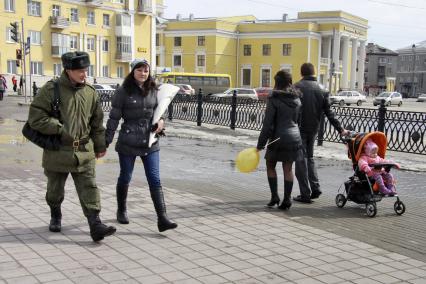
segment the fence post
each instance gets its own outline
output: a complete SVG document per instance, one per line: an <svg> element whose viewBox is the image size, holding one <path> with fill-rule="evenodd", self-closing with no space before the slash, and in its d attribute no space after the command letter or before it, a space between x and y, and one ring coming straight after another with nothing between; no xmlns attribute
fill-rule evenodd
<svg viewBox="0 0 426 284"><path fill-rule="evenodd" d="M377 130L384 133L385 123L385 118L387 109L385 106L385 102L386 101L382 100L379 107L378 114L378 128Z"/></svg>
<svg viewBox="0 0 426 284"><path fill-rule="evenodd" d="M325 115L324 113L321 117L320 122L317 141L317 146L322 146L323 144L324 139L325 123Z"/></svg>
<svg viewBox="0 0 426 284"><path fill-rule="evenodd" d="M233 130L235 130L236 116L237 97L237 90L234 90L233 93L231 103L231 112L230 116L231 122L230 128Z"/></svg>
<svg viewBox="0 0 426 284"><path fill-rule="evenodd" d="M173 118L173 100L172 100L169 105L168 108L168 118L171 122Z"/></svg>
<svg viewBox="0 0 426 284"><path fill-rule="evenodd" d="M202 94L202 90L200 87L197 97L197 126L201 126L202 116L202 98L203 92Z"/></svg>

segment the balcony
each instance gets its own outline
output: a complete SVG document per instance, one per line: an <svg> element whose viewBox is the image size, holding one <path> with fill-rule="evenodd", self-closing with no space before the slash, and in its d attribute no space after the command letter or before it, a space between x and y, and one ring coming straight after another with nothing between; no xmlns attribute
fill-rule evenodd
<svg viewBox="0 0 426 284"><path fill-rule="evenodd" d="M51 46L51 53L52 57L58 58L62 57L60 56L65 53L70 51L70 49L69 47L57 46Z"/></svg>
<svg viewBox="0 0 426 284"><path fill-rule="evenodd" d="M153 10L152 8L151 1L149 0L139 0L138 2L137 13L142 14L151 14Z"/></svg>
<svg viewBox="0 0 426 284"><path fill-rule="evenodd" d="M59 16L51 16L50 19L50 24L51 28L63 29L68 27L70 26L70 22L68 18L63 17Z"/></svg>
<svg viewBox="0 0 426 284"><path fill-rule="evenodd" d="M102 0L85 0L86 5L92 7L98 7L102 6L103 2Z"/></svg>
<svg viewBox="0 0 426 284"><path fill-rule="evenodd" d="M132 60L132 53L117 51L116 54L115 59L120 62L131 62Z"/></svg>

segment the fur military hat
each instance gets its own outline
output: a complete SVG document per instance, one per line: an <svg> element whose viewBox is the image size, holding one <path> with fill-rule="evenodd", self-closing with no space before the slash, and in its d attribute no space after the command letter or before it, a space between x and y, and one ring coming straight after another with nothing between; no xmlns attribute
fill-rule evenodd
<svg viewBox="0 0 426 284"><path fill-rule="evenodd" d="M90 63L90 59L88 53L81 51L76 51L74 52L70 52L64 53L61 57L62 62L63 64L63 68L72 70L77 69L83 69L89 67Z"/></svg>

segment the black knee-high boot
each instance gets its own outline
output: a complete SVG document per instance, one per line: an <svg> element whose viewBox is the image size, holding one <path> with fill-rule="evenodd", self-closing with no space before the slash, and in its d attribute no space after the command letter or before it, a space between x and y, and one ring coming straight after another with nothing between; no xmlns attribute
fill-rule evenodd
<svg viewBox="0 0 426 284"><path fill-rule="evenodd" d="M129 221L127 213L127 199L128 189L129 185L118 185L118 183L116 187L117 207L117 212L116 217L117 215L117 221L122 224L129 224Z"/></svg>
<svg viewBox="0 0 426 284"><path fill-rule="evenodd" d="M49 231L54 232L60 232L61 230L61 221L62 217L61 210L61 206L53 207L52 206L50 207L51 213L51 218L49 226Z"/></svg>
<svg viewBox="0 0 426 284"><path fill-rule="evenodd" d="M271 193L271 199L269 203L267 205L268 207L272 207L279 204L280 200L277 189L277 177L268 177L268 181Z"/></svg>
<svg viewBox="0 0 426 284"><path fill-rule="evenodd" d="M290 208L292 203L291 202L291 196L293 185L293 181L286 181L285 179L284 184L284 197L283 201L279 207L279 209L286 210Z"/></svg>
<svg viewBox="0 0 426 284"><path fill-rule="evenodd" d="M158 224L158 230L161 232L171 229L177 228L177 224L169 220L166 213L166 207L163 194L162 187L157 188L150 189L150 191L151 197L156 211L158 219L157 226Z"/></svg>

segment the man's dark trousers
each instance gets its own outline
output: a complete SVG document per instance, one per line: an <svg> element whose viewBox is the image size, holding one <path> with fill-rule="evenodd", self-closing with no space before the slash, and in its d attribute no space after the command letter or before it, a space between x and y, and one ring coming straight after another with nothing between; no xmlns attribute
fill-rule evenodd
<svg viewBox="0 0 426 284"><path fill-rule="evenodd" d="M295 162L295 174L298 181L299 185L300 192L302 197L310 199L311 193L311 189L313 193L314 192L320 191L320 186L317 172L313 156L315 140L316 140L317 133L309 134L301 132L301 134L304 150L304 159Z"/></svg>

